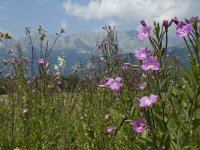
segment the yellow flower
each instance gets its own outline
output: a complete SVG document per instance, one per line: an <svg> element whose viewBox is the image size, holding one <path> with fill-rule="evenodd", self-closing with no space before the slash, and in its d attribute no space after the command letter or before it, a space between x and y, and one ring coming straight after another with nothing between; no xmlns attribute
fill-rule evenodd
<svg viewBox="0 0 200 150"><path fill-rule="evenodd" d="M17 147L13 150L20 150L19 147Z"/></svg>

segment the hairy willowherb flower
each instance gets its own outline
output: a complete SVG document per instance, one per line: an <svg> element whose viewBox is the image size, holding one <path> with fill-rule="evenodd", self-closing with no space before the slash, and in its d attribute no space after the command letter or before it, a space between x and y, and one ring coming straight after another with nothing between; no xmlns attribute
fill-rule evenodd
<svg viewBox="0 0 200 150"><path fill-rule="evenodd" d="M104 87L108 85L106 85L108 81L110 78L105 76L103 79L103 80L100 81L99 86L100 87Z"/></svg>
<svg viewBox="0 0 200 150"><path fill-rule="evenodd" d="M138 37L140 40L144 40L150 37L150 33L152 29L152 27L146 25L145 21L143 20L140 21L140 22L142 26L141 27L138 32Z"/></svg>
<svg viewBox="0 0 200 150"><path fill-rule="evenodd" d="M138 105L141 107L146 107L150 106L155 103L157 102L157 100L158 96L153 94L150 94L150 97L145 96L139 99L140 104Z"/></svg>
<svg viewBox="0 0 200 150"><path fill-rule="evenodd" d="M135 119L133 122L134 129L137 133L141 133L144 132L144 131L146 127L146 120L143 118L137 118L139 119Z"/></svg>
<svg viewBox="0 0 200 150"><path fill-rule="evenodd" d="M177 17L175 17L171 20L177 25L179 24L179 21Z"/></svg>
<svg viewBox="0 0 200 150"><path fill-rule="evenodd" d="M146 70L144 71L151 70L159 70L160 68L160 63L158 61L156 56L149 56L151 57L147 57L149 58L143 61L142 62L142 67L141 65L142 70Z"/></svg>
<svg viewBox="0 0 200 150"><path fill-rule="evenodd" d="M116 77L118 78L110 78L106 84L109 88L110 90L115 91L119 91L121 87L121 83L120 83L122 79L121 77Z"/></svg>
<svg viewBox="0 0 200 150"><path fill-rule="evenodd" d="M150 55L150 51L145 47L142 47L142 48L134 52L135 57L136 57L140 60L146 60L149 55Z"/></svg>
<svg viewBox="0 0 200 150"><path fill-rule="evenodd" d="M39 63L37 64L44 64L45 62L44 58L38 58L37 62Z"/></svg>
<svg viewBox="0 0 200 150"><path fill-rule="evenodd" d="M163 25L166 29L169 25L169 24L168 20L165 20L163 21Z"/></svg>
<svg viewBox="0 0 200 150"><path fill-rule="evenodd" d="M192 25L188 23L184 22L181 22L177 25L176 29L176 33L177 37L182 38L187 36L192 30Z"/></svg>
<svg viewBox="0 0 200 150"><path fill-rule="evenodd" d="M142 26L146 27L147 25L145 21L143 20L141 20L140 23Z"/></svg>
<svg viewBox="0 0 200 150"><path fill-rule="evenodd" d="M142 83L137 86L141 89L144 89L145 88L145 84Z"/></svg>
<svg viewBox="0 0 200 150"><path fill-rule="evenodd" d="M198 16L194 17L192 17L189 19L188 20L189 23L191 24L197 22L195 23L200 23L200 18L199 20Z"/></svg>
<svg viewBox="0 0 200 150"><path fill-rule="evenodd" d="M114 128L112 126L108 126L106 129L107 132L110 133L112 132Z"/></svg>

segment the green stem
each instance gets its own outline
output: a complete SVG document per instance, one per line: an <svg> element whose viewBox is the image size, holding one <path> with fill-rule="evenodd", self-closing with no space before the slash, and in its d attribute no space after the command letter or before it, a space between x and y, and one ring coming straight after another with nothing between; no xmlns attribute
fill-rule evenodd
<svg viewBox="0 0 200 150"><path fill-rule="evenodd" d="M185 37L183 38L190 53L192 59L195 64L196 64L196 62L193 56L191 49L188 44L186 38Z"/></svg>

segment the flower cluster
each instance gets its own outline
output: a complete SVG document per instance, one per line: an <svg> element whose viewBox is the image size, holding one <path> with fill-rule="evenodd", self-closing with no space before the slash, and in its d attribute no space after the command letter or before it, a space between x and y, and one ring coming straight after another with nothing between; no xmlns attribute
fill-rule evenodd
<svg viewBox="0 0 200 150"><path fill-rule="evenodd" d="M63 73L66 65L65 64L65 60L62 58L58 56L57 61L59 63L54 65L54 69L56 70L56 75L59 75L59 77L62 71Z"/></svg>
<svg viewBox="0 0 200 150"><path fill-rule="evenodd" d="M192 17L189 19L185 21L178 21L180 20L176 17L175 16L172 20L172 22L173 22L177 25L176 30L176 36L180 38L184 38L184 37L188 36L188 34L192 32L192 25L195 23L200 23L200 19L197 17Z"/></svg>
<svg viewBox="0 0 200 150"><path fill-rule="evenodd" d="M150 55L150 51L145 47L142 48L134 52L135 57L136 57L143 62L142 63L141 69L146 71L149 70L159 70L160 68L160 63L158 61L156 56L152 56Z"/></svg>
<svg viewBox="0 0 200 150"><path fill-rule="evenodd" d="M101 87L105 86L110 87L108 88L112 91L119 91L121 89L122 83L121 85L122 78L120 77L113 78L105 77L104 78L99 85Z"/></svg>

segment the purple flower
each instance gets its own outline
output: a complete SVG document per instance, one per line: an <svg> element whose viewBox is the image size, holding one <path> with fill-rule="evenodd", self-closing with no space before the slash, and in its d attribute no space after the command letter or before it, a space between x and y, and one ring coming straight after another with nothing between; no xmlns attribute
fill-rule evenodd
<svg viewBox="0 0 200 150"><path fill-rule="evenodd" d="M103 79L104 80L101 80L100 84L99 82L99 87L105 87L107 83L110 78L105 76Z"/></svg>
<svg viewBox="0 0 200 150"><path fill-rule="evenodd" d="M38 64L44 64L45 62L43 58L38 58L38 62L37 60Z"/></svg>
<svg viewBox="0 0 200 150"><path fill-rule="evenodd" d="M158 61L156 56L152 56L148 57L148 59L143 61L142 64L141 68L143 69L141 70L146 70L144 71L151 70L159 70L160 68L160 63Z"/></svg>
<svg viewBox="0 0 200 150"><path fill-rule="evenodd" d="M145 96L139 99L140 103L139 106L141 107L145 107L149 106L153 104L157 101L158 96L153 94L150 94L150 97Z"/></svg>
<svg viewBox="0 0 200 150"><path fill-rule="evenodd" d="M112 126L108 126L106 129L107 132L110 133L113 131L113 127Z"/></svg>
<svg viewBox="0 0 200 150"><path fill-rule="evenodd" d="M165 20L163 21L163 25L166 29L169 25L169 24L168 20Z"/></svg>
<svg viewBox="0 0 200 150"><path fill-rule="evenodd" d="M176 33L177 37L181 38L185 37L192 31L192 27L191 24L189 24L185 22L180 22L176 28Z"/></svg>
<svg viewBox="0 0 200 150"><path fill-rule="evenodd" d="M138 85L140 89L144 89L145 87L145 85L144 84L140 84Z"/></svg>
<svg viewBox="0 0 200 150"><path fill-rule="evenodd" d="M134 52L135 57L136 57L140 60L146 60L149 55L150 55L150 51L145 47L142 48Z"/></svg>
<svg viewBox="0 0 200 150"><path fill-rule="evenodd" d="M147 75L144 73L142 73L142 78L147 78Z"/></svg>
<svg viewBox="0 0 200 150"><path fill-rule="evenodd" d="M60 82L62 81L58 80L55 82L59 85L62 83Z"/></svg>
<svg viewBox="0 0 200 150"><path fill-rule="evenodd" d="M194 17L190 17L192 18L188 19L188 21L190 24L195 23L195 22L200 23L200 18L199 20L198 16Z"/></svg>
<svg viewBox="0 0 200 150"><path fill-rule="evenodd" d="M55 79L57 85L60 85L61 84L61 80L58 78Z"/></svg>
<svg viewBox="0 0 200 150"><path fill-rule="evenodd" d="M128 66L126 65L122 65L121 68L123 70L127 70L128 68Z"/></svg>
<svg viewBox="0 0 200 150"><path fill-rule="evenodd" d="M113 79L115 78L110 78L106 84L110 89L110 90L115 91L119 91L121 87L121 83L120 83L122 79L121 77L116 77L118 78Z"/></svg>
<svg viewBox="0 0 200 150"><path fill-rule="evenodd" d="M179 21L177 17L175 17L171 20L177 25L179 24Z"/></svg>
<svg viewBox="0 0 200 150"><path fill-rule="evenodd" d="M145 21L143 20L141 20L140 23L142 26L147 27L147 25Z"/></svg>
<svg viewBox="0 0 200 150"><path fill-rule="evenodd" d="M148 26L141 26L141 27L138 32L138 37L140 40L144 40L149 38L150 37L150 33L152 29L152 27Z"/></svg>
<svg viewBox="0 0 200 150"><path fill-rule="evenodd" d="M133 122L134 130L138 133L142 133L146 127L146 120L143 118L137 118L139 119L135 119Z"/></svg>

